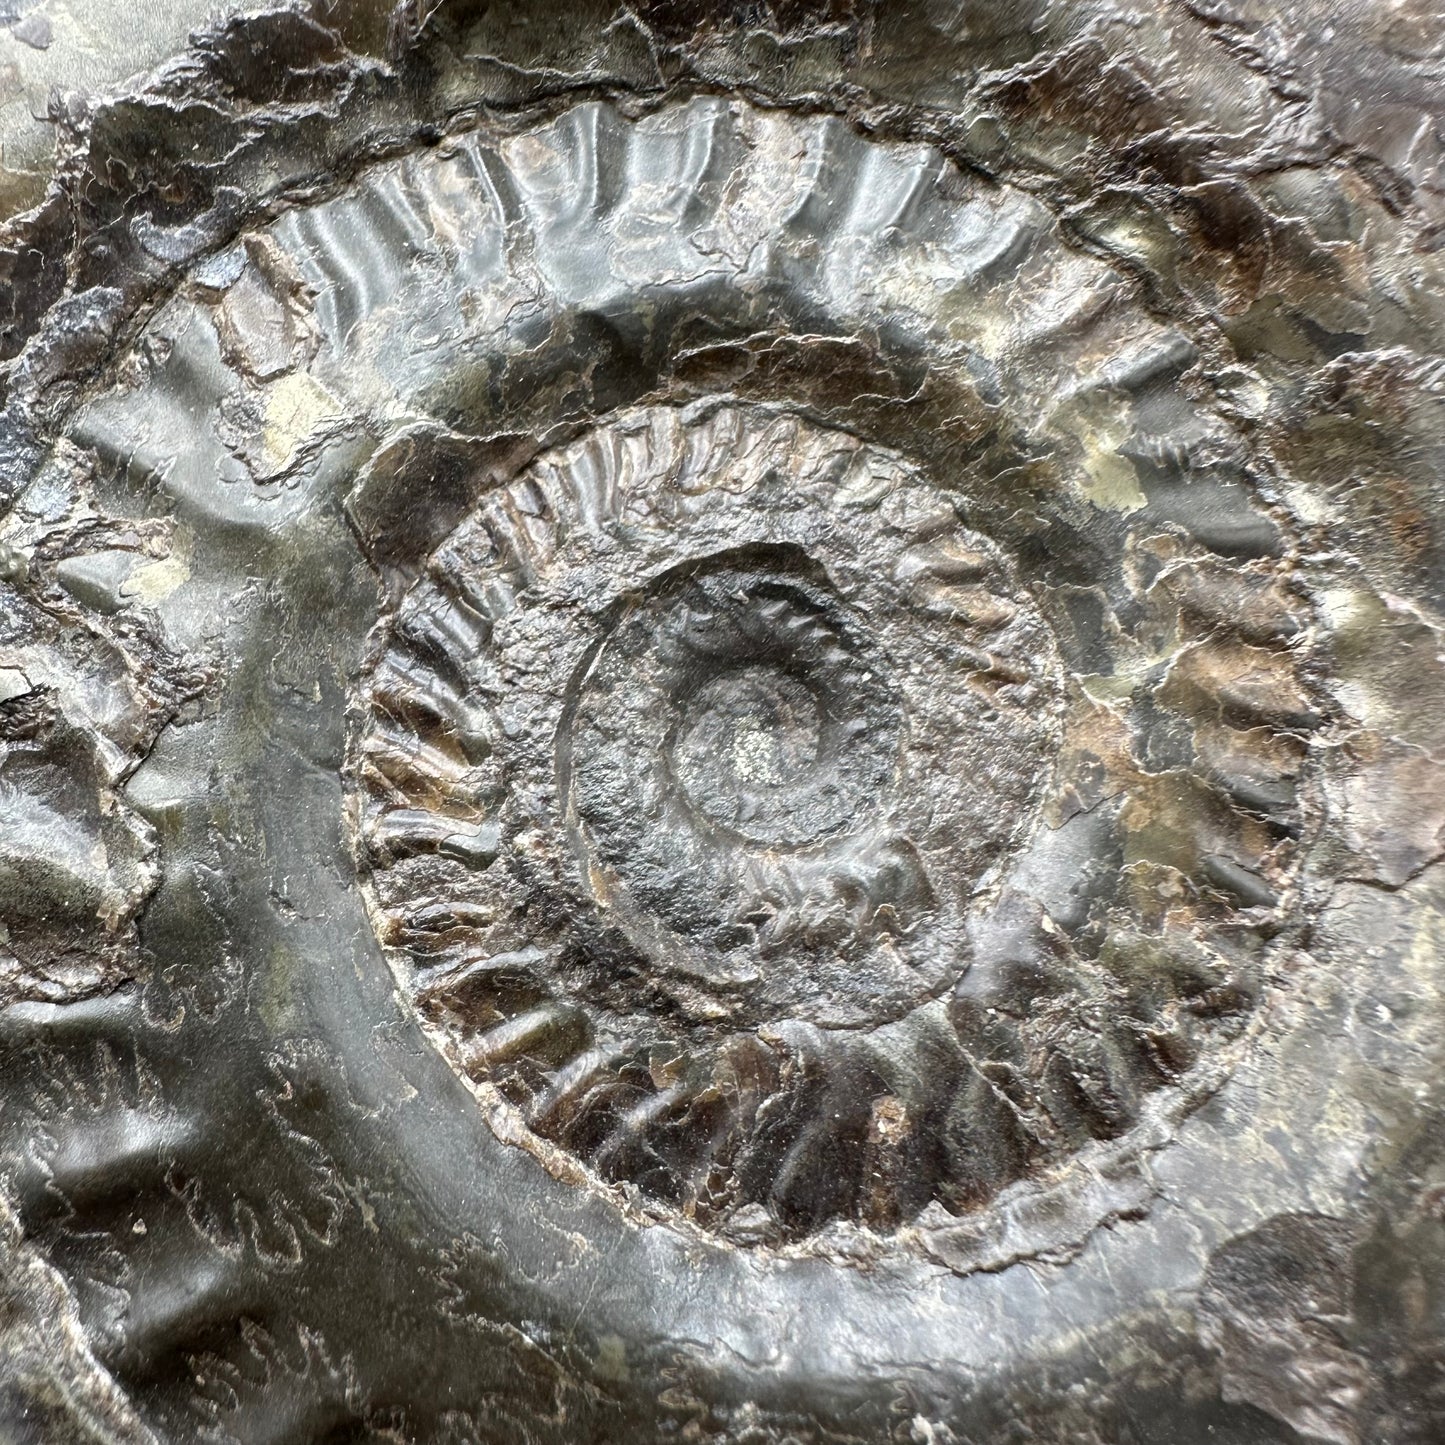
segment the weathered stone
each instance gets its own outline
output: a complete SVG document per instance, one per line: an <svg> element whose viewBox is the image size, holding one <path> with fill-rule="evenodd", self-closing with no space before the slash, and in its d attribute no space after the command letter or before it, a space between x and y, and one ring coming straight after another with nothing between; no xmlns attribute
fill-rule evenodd
<svg viewBox="0 0 1445 1445"><path fill-rule="evenodd" d="M1060 4L536 4L237 15L197 34L187 54L110 97L55 104L61 150L0 238L0 1180L4 1193L0 1429L21 1440L836 1441L1429 1445L1445 1436L1445 1116L1441 1096L1445 849L1439 16L1424 7ZM26 67L68 64L72 12L16 6L0 19Z"/></svg>

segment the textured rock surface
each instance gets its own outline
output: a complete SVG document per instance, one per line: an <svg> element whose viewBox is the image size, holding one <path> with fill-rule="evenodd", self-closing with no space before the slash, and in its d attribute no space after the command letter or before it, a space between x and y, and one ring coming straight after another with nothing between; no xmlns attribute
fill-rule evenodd
<svg viewBox="0 0 1445 1445"><path fill-rule="evenodd" d="M1441 106L1445 20L1429 6L880 3L474 5L235 16L113 99L57 104L58 160L0 235L0 1163L5 1202L0 1430L19 1440L838 1441L1428 1445L1445 1436L1445 775ZM8 39L42 55L41 10L19 8Z"/></svg>

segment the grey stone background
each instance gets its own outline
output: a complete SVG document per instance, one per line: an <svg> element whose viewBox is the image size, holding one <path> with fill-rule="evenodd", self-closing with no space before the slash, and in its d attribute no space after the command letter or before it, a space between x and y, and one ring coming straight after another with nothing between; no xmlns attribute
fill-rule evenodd
<svg viewBox="0 0 1445 1445"><path fill-rule="evenodd" d="M1445 1175L1429 1130L1440 1123L1445 889L1437 840L1426 838L1404 867L1362 868L1339 885L1312 946L1317 966L1282 1005L1258 1054L1163 1172L1163 1193L1186 1208L1151 1224L1158 1272L1198 1265L1186 1215L1196 1205L1239 1224L1246 1241L1215 1252L1197 1296L1202 1338L1213 1352L1226 1398L1261 1413L1277 1432L1249 1437L1222 1425L1219 1440L1376 1445L1376 1439L1438 1445L1445 1409L1429 1360L1442 1305L1432 1260L1445 1218ZM1328 136L1411 236L1395 299L1419 323L1443 302L1439 261L1445 222L1445 11L1426 0L1271 5L1263 0L1192 0L1178 4L1035 6L1037 27L1086 11L1106 47L1138 45L1181 94L1197 81L1169 64L1176 46L1208 44L1240 75L1267 87L1301 128ZM196 4L11 3L0 8L0 212L14 219L39 202L49 181L59 115L76 120L105 93L183 51L189 32L227 11ZM91 1356L71 1295L43 1260L21 1246L10 1215L5 1215L6 1275L0 1291L0 1440L55 1445L68 1440L127 1441L152 1439L119 1389ZM538 7L492 7L474 48L533 74L582 72L591 53L585 40L624 16L622 9L579 2L538 17ZM358 55L385 56L390 16L376 4L317 10ZM760 75L771 43L739 41L746 19L706 54L712 82L722 88ZM1074 1432L1039 1415L1037 1439L1107 1445L1176 1445L1168 1436ZM1320 1268L1268 1303L1253 1293L1276 1259L1310 1256ZM833 60L793 56L768 81L786 95L809 91L815 72L831 78ZM1424 687L1390 719L1402 734L1439 722L1440 695ZM1280 1152L1228 1170L1240 1138L1264 1127L1270 1121ZM1339 1294L1334 1264L1352 1250L1368 1288L1352 1299ZM1338 1158L1290 1157L1289 1132L1338 1143ZM1082 1290L1117 1286L1101 1253L1081 1262ZM1347 1240L1330 1218L1358 1206L1375 1235ZM940 59L933 104L948 109L959 54ZM896 1439L963 1440L920 1414ZM750 1437L743 1407L728 1432L696 1438L781 1441L783 1426ZM1251 1200L1265 1216L1277 1188L1280 1223L1248 1234ZM972 24L986 41L1010 7L977 8ZM1439 336L1415 376L1438 393ZM979 1440L1015 1438L981 1406ZM669 5L637 6L660 36L668 34ZM1112 1358L1099 1356L1090 1388L1105 1396ZM1211 1178L1219 1196L1203 1202L1183 1196ZM1350 1319L1347 1348L1320 1323ZM920 0L919 9L940 16L969 8ZM1222 150L1223 120L1200 144ZM1217 1438L1201 1406L1200 1441ZM1389 586L1391 558L1370 558ZM839 4L846 18L872 7ZM967 26L952 32L965 53Z"/></svg>

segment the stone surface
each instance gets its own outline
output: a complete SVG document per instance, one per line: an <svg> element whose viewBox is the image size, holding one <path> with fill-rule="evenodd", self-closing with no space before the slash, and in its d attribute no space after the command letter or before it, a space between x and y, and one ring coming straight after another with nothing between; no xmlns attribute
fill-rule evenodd
<svg viewBox="0 0 1445 1445"><path fill-rule="evenodd" d="M0 1295L0 1429L19 1440L1052 1442L1056 1445L1431 1445L1445 1435L1444 777L1440 105L1445 20L1428 6L1009 4L461 5L235 15L142 82L55 107L60 149L0 238L0 1121L6 1275ZM15 8L8 43L40 62L71 43L60 8Z"/></svg>

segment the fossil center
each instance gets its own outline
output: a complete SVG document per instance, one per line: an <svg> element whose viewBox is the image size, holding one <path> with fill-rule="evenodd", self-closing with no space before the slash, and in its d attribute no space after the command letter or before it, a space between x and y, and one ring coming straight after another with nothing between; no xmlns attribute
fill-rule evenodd
<svg viewBox="0 0 1445 1445"><path fill-rule="evenodd" d="M901 744L900 704L866 631L822 572L800 548L770 548L741 557L731 553L681 564L623 603L603 643L589 653L574 680L559 746L559 782L576 820L576 841L597 890L648 957L669 956L675 945L657 933L659 924L689 948L688 966L715 985L746 976L745 954L851 956L869 941L917 927L932 910L933 893L921 861L900 870L874 836L895 840L898 800L890 795Z"/></svg>

